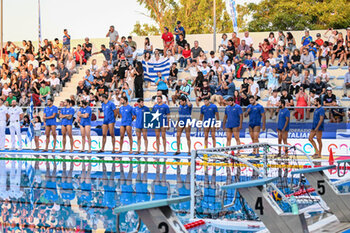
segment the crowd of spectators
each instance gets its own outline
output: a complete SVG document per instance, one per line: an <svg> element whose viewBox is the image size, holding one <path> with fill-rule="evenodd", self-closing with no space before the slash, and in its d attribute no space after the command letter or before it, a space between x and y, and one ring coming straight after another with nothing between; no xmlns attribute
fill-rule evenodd
<svg viewBox="0 0 350 233"><path fill-rule="evenodd" d="M321 97L324 105L337 106L337 99L324 98L332 94L335 85L331 80L328 70L330 66L347 66L350 61L350 28L347 28L346 35L332 29L327 30L322 36L319 32L313 39L307 29L301 41L297 41L291 32L280 32L276 35L272 32L260 43L254 42L247 31L241 38L233 32L230 39L227 34L223 34L217 51L204 52L198 40L191 46L186 40L186 31L179 20L173 31L166 27L161 37L163 41L163 48L154 48L149 37L145 38L144 45L139 48L131 36L119 36L114 26L110 26L106 36L110 39L108 45L101 45L100 51L93 51L93 46L86 37L85 42L71 49L71 37L65 28L62 42L57 38L52 41L45 39L39 48L35 49L31 41L23 41L21 47L8 41L3 49L4 57L1 71L0 90L2 99L8 104L14 99L22 106L28 106L32 96L35 106L39 106L60 93L73 74L79 71L86 63L88 68L78 85L76 95L70 96L77 104L82 100L89 101L91 106L98 104L102 94L107 94L118 107L120 98L124 96L129 99L144 97L144 88L156 85L157 95L162 95L164 102L176 105L179 98L183 96L190 98L193 91L197 107L206 96L221 106L226 106L226 98L233 97L236 103L244 106L249 104L248 97L252 95L259 99L268 97L268 106L278 107L277 98L286 98L288 106L312 106L313 95ZM159 73L153 84L145 81L142 62L160 63L168 58L170 65L170 75L166 77ZM347 91L350 87L350 69L345 75L343 90L343 97L347 97ZM93 56L100 53L104 55L104 62L100 67ZM294 113L297 120L308 118L310 114L301 114L301 110ZM234 80L242 80L241 86L236 88ZM180 72L186 72L185 78L179 78ZM268 96L261 96L262 90L267 90ZM270 119L275 118L275 111L271 110Z"/></svg>

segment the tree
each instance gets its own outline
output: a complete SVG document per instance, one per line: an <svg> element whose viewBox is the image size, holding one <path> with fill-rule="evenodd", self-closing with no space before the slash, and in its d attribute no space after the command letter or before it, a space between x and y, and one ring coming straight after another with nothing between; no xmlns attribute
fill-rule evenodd
<svg viewBox="0 0 350 233"><path fill-rule="evenodd" d="M303 30L307 28L315 30L318 29L325 29L330 27L335 28L346 28L350 23L350 11L344 9L349 9L350 5L350 2L345 0L329 0L325 1L321 0L308 0L310 1L298 0L293 1L287 0L264 0L257 4L252 3L237 7L246 13L245 15L240 14L239 19L245 18L243 17L252 19L244 25L250 31L266 31L289 30Z"/></svg>
<svg viewBox="0 0 350 233"><path fill-rule="evenodd" d="M163 28L166 26L172 31L175 26L177 20L180 20L186 31L186 33L190 34L213 33L213 0L177 0L179 1L171 0L136 0L146 8L147 12L146 16L150 17L157 24L158 32L156 33L154 29L157 28L146 24L142 25L139 23L135 23L133 33L140 35L149 35L160 34ZM216 10L217 32L220 33L233 31L232 22L226 11L225 0L216 0Z"/></svg>

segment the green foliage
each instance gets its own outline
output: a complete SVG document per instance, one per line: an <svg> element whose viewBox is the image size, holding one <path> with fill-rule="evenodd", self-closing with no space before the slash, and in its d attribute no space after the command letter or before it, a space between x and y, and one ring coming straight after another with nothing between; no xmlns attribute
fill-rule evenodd
<svg viewBox="0 0 350 233"><path fill-rule="evenodd" d="M213 0L177 0L179 1L171 0L137 0L140 4L144 6L147 11L146 15L156 22L157 27L151 26L146 24L142 25L138 22L134 27L133 33L140 35L149 35L160 34L163 27L167 26L172 31L176 25L176 21L180 20L186 31L186 33L190 34L213 33ZM216 15L217 33L232 32L232 22L226 10L225 0L216 0Z"/></svg>
<svg viewBox="0 0 350 233"><path fill-rule="evenodd" d="M326 1L320 0L311 0L307 1L301 0L296 0L292 1L288 0L264 0L257 4L251 3L247 5L243 5L238 6L240 20L250 18L251 20L244 25L249 31L266 31L289 30L303 30L307 28L315 30L318 29L326 29L330 27L335 28L346 28L350 23L350 1L344 0L330 0Z"/></svg>

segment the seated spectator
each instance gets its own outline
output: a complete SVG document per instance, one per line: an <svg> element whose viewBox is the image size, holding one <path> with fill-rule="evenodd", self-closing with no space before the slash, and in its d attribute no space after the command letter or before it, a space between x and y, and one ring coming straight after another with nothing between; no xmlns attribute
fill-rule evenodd
<svg viewBox="0 0 350 233"><path fill-rule="evenodd" d="M287 91L286 89L282 89L280 100L284 100L286 104L286 107L294 107L294 103L293 98Z"/></svg>
<svg viewBox="0 0 350 233"><path fill-rule="evenodd" d="M144 54L148 53L151 54L153 53L153 45L151 43L149 38L147 37L145 38L144 47Z"/></svg>
<svg viewBox="0 0 350 233"><path fill-rule="evenodd" d="M302 49L308 48L309 44L312 42L312 38L309 33L309 30L305 30L304 34L305 32L305 34L301 39Z"/></svg>
<svg viewBox="0 0 350 233"><path fill-rule="evenodd" d="M241 93L243 92L248 93L249 91L249 82L248 78L243 78L243 81L241 85L240 90L239 92Z"/></svg>
<svg viewBox="0 0 350 233"><path fill-rule="evenodd" d="M88 89L90 89L92 84L94 84L94 77L91 73L89 69L87 69L85 73L87 75L83 78L84 82L84 86Z"/></svg>
<svg viewBox="0 0 350 233"><path fill-rule="evenodd" d="M264 39L263 44L259 43L259 48L261 52L261 56L263 61L266 62L268 60L270 51L272 51L272 46L269 42L268 39Z"/></svg>
<svg viewBox="0 0 350 233"><path fill-rule="evenodd" d="M61 91L62 87L60 83L60 81L57 77L57 74L56 73L52 73L50 76L50 94L51 92L53 96L58 96Z"/></svg>
<svg viewBox="0 0 350 233"><path fill-rule="evenodd" d="M86 60L84 51L82 49L80 44L78 44L76 50L73 51L73 53L75 57L76 64L79 64L80 65L80 69L82 69L82 65L85 65L86 64Z"/></svg>
<svg viewBox="0 0 350 233"><path fill-rule="evenodd" d="M179 99L180 98L185 97L187 100L190 96L191 88L186 81L182 80L183 81L178 83L179 87L177 98L175 95L175 100ZM173 98L172 97L174 103L174 96Z"/></svg>
<svg viewBox="0 0 350 233"><path fill-rule="evenodd" d="M255 67L255 71L254 76L257 76L258 71L261 75L261 69L265 66L265 62L263 61L263 57L261 56L259 56L257 65Z"/></svg>
<svg viewBox="0 0 350 233"><path fill-rule="evenodd" d="M291 32L287 32L287 35L285 39L285 44L288 50L289 49L290 51L294 51L296 48L296 44L295 39L292 34Z"/></svg>
<svg viewBox="0 0 350 233"><path fill-rule="evenodd" d="M348 67L348 71L345 75L343 86L343 97L347 97L347 89L350 89L350 66Z"/></svg>
<svg viewBox="0 0 350 233"><path fill-rule="evenodd" d="M58 67L59 65L58 73L58 77L61 82L63 87L65 87L65 84L70 81L70 75L68 70L61 61L60 63L59 61Z"/></svg>
<svg viewBox="0 0 350 233"><path fill-rule="evenodd" d="M25 92L22 92L21 94L21 98L19 100L19 106L21 107L25 107L29 106L30 102L30 99Z"/></svg>
<svg viewBox="0 0 350 233"><path fill-rule="evenodd" d="M192 61L198 57L201 51L203 51L201 47L199 47L199 43L196 39L196 41L194 41L194 46L195 47L191 48L191 57Z"/></svg>
<svg viewBox="0 0 350 233"><path fill-rule="evenodd" d="M198 93L203 86L203 81L208 79L205 79L203 74L202 72L198 72L198 74L196 78L192 84L192 87L194 87L195 96L198 97Z"/></svg>
<svg viewBox="0 0 350 233"><path fill-rule="evenodd" d="M45 104L47 103L47 100L51 98L51 94L50 87L46 85L46 83L45 82L41 82L41 87L39 91L40 95L39 97L41 102Z"/></svg>
<svg viewBox="0 0 350 233"><path fill-rule="evenodd" d="M163 54L166 54L168 50L172 52L174 48L174 37L172 33L171 33L167 27L164 27L164 33L162 35L163 44L164 48Z"/></svg>
<svg viewBox="0 0 350 233"><path fill-rule="evenodd" d="M254 49L253 48L253 39L249 36L249 32L247 30L244 34L244 38L243 36L242 40L245 40L245 43L248 47L249 45L250 50L245 52L248 53L252 54Z"/></svg>
<svg viewBox="0 0 350 233"><path fill-rule="evenodd" d="M342 41L338 41L336 45L335 44L331 53L332 55L331 62L331 66L333 66L335 59L338 59L338 66L340 66L342 61L344 60L346 63L345 56L345 48Z"/></svg>
<svg viewBox="0 0 350 233"><path fill-rule="evenodd" d="M194 60L192 60L189 66L188 66L183 70L188 71L190 72L190 76L187 79L187 81L189 81L193 82L197 76L198 72L197 62L194 58Z"/></svg>
<svg viewBox="0 0 350 233"><path fill-rule="evenodd" d="M219 84L219 80L223 79L222 78L222 75L224 71L224 68L220 65L219 61L215 61L214 64L214 66L212 68L212 75L209 74L209 79L210 85L215 85L215 86Z"/></svg>
<svg viewBox="0 0 350 233"><path fill-rule="evenodd" d="M243 63L244 64L243 68L244 66L244 73L247 69L248 71L248 76L252 76L251 72L254 68L254 60L252 58L251 54L247 54L247 59L245 59Z"/></svg>
<svg viewBox="0 0 350 233"><path fill-rule="evenodd" d="M218 59L221 65L227 64L226 63L228 59L229 61L229 58L226 54L225 56L225 52L221 51L220 54L219 58Z"/></svg>
<svg viewBox="0 0 350 233"><path fill-rule="evenodd" d="M232 40L228 40L227 46L225 51L225 55L229 57L228 58L232 60L234 56L235 58L236 54L236 49Z"/></svg>
<svg viewBox="0 0 350 233"><path fill-rule="evenodd" d="M124 82L121 92L121 93L123 97L125 93L125 96L128 100L130 103L131 99L132 89L130 88L128 83L126 82ZM105 94L108 93L108 88L105 86L103 86L105 93ZM99 86L98 92L100 93L99 89L100 91L101 87L100 87Z"/></svg>
<svg viewBox="0 0 350 233"><path fill-rule="evenodd" d="M320 95L316 95L316 91L312 89L310 91L308 102L308 106L310 107L314 107L316 108L315 100L320 97L318 96ZM314 111L314 109L307 109L307 114L306 118L307 120L310 119L310 113Z"/></svg>
<svg viewBox="0 0 350 233"><path fill-rule="evenodd" d="M190 65L191 55L191 51L190 46L187 42L184 46L184 50L183 48L181 55L182 54L179 60L180 64L180 68L186 68L188 64L189 65Z"/></svg>
<svg viewBox="0 0 350 233"><path fill-rule="evenodd" d="M261 72L260 71L261 75L259 82L258 80L259 88L262 89L262 88L266 89L266 83L268 79L268 76L273 74L273 70L271 66L270 67L270 62L271 61L267 60L264 67L262 67Z"/></svg>
<svg viewBox="0 0 350 233"><path fill-rule="evenodd" d="M232 80L235 76L235 67L232 63L232 60L227 60L225 65L223 65L224 69L224 74L223 72L225 79L230 78L232 78Z"/></svg>
<svg viewBox="0 0 350 233"><path fill-rule="evenodd" d="M320 77L316 77L315 82L311 85L310 86L310 91L311 89L315 90L315 94L321 97L325 94L326 90L326 86L324 82L321 82L321 81Z"/></svg>
<svg viewBox="0 0 350 233"><path fill-rule="evenodd" d="M317 40L316 38L315 43L320 47L324 44L324 42L322 38L321 39L321 35L322 34L318 33L316 35Z"/></svg>
<svg viewBox="0 0 350 233"><path fill-rule="evenodd" d="M76 95L78 96L82 94L84 92L82 91L86 89L84 85L84 81L79 81L78 83Z"/></svg>
<svg viewBox="0 0 350 233"><path fill-rule="evenodd" d="M293 51L293 55L291 56L292 68L295 68L293 69L297 68L299 69L301 64L300 59L301 61L300 51L298 49L294 49Z"/></svg>
<svg viewBox="0 0 350 233"><path fill-rule="evenodd" d="M227 89L226 87L227 85L225 81L223 82L221 82L217 87L216 85L215 93L211 96L210 100L213 104L216 101L220 106L224 106L224 96L228 95L227 94Z"/></svg>
<svg viewBox="0 0 350 233"><path fill-rule="evenodd" d="M339 123L343 122L343 118L345 115L344 109L342 108L332 108L331 110L331 114L330 123Z"/></svg>
<svg viewBox="0 0 350 233"><path fill-rule="evenodd" d="M278 108L280 104L280 96L278 96L278 90L276 89L274 89L272 93L268 99L267 104L267 111L268 112L270 113L270 119L276 119L277 114L278 112ZM272 107L274 108L271 108Z"/></svg>
<svg viewBox="0 0 350 233"><path fill-rule="evenodd" d="M297 103L296 102L296 107L304 107L308 106L309 97L308 97L307 93L304 92L304 88L302 87L300 87L299 91L296 95L296 99ZM298 108L295 111L294 115L297 121L303 120L304 118L305 109L301 108L302 109Z"/></svg>
<svg viewBox="0 0 350 233"><path fill-rule="evenodd" d="M219 52L224 51L226 51L228 44L229 39L228 38L226 33L225 32L222 36L222 38L221 42L219 46Z"/></svg>
<svg viewBox="0 0 350 233"><path fill-rule="evenodd" d="M294 69L291 82L290 91L290 93L293 97L295 91L295 93L296 95L299 91L301 84L301 80L303 79L302 75L300 75L299 71L296 69Z"/></svg>
<svg viewBox="0 0 350 233"><path fill-rule="evenodd" d="M242 38L241 43L237 48L237 53L240 54L242 52L244 52L244 54L250 52L251 50L251 49L246 43L245 39L243 39Z"/></svg>
<svg viewBox="0 0 350 233"><path fill-rule="evenodd" d="M204 51L200 51L200 53L198 57L197 58L197 62L198 66L202 66L202 64L205 60L206 63L207 59L206 54L205 55Z"/></svg>
<svg viewBox="0 0 350 233"><path fill-rule="evenodd" d="M233 98L233 102L238 105L241 105L241 98L240 94L238 90L235 90L234 93Z"/></svg>
<svg viewBox="0 0 350 233"><path fill-rule="evenodd" d="M168 81L168 83L167 83L169 87L173 88L174 85L178 78L178 74L177 63L175 62L171 64L170 71Z"/></svg>
<svg viewBox="0 0 350 233"><path fill-rule="evenodd" d="M249 98L246 92L242 92L240 93L241 99L240 103L241 102L240 106L244 107L248 107L246 106L250 105L250 104Z"/></svg>
<svg viewBox="0 0 350 233"><path fill-rule="evenodd" d="M176 42L174 54L175 54L175 52L179 54L182 54L183 49L184 51L185 46L188 42L184 39L184 35L183 34L179 34L178 36L179 38L180 39L176 40Z"/></svg>
<svg viewBox="0 0 350 233"><path fill-rule="evenodd" d="M11 89L7 83L6 82L3 86L2 90L1 91L2 95L4 99L4 101L6 100L9 95L9 94L12 90Z"/></svg>
<svg viewBox="0 0 350 233"><path fill-rule="evenodd" d="M10 107L13 100L17 101L17 98L14 96L12 91L8 93L8 98L7 96L6 101L9 105Z"/></svg>
<svg viewBox="0 0 350 233"><path fill-rule="evenodd" d="M233 79L234 78L230 77L225 81L224 77L222 80L222 82L226 82L225 89L227 89L227 95L225 96L224 97L225 102L229 97L233 97L236 89L235 85L233 81Z"/></svg>
<svg viewBox="0 0 350 233"><path fill-rule="evenodd" d="M168 87L166 83L167 83L167 78L162 76L162 73L161 72L157 72L157 78L155 79L155 83L157 87L157 91L161 91L163 95L165 95L168 99Z"/></svg>
<svg viewBox="0 0 350 233"><path fill-rule="evenodd" d="M209 74L211 70L208 66L206 61L203 61L202 66L200 67L197 66L197 70L198 72L202 72L202 73L205 79L206 77L206 80L209 76Z"/></svg>
<svg viewBox="0 0 350 233"><path fill-rule="evenodd" d="M137 48L137 43L136 42L132 40L132 36L128 36L127 39L127 44L129 47L133 47Z"/></svg>
<svg viewBox="0 0 350 233"><path fill-rule="evenodd" d="M315 82L313 75L312 75L308 69L305 69L304 71L304 75L301 75L301 88L302 86L304 90L305 90L310 87L311 84Z"/></svg>
<svg viewBox="0 0 350 233"><path fill-rule="evenodd" d="M203 82L203 86L201 87L200 88L199 92L200 92L199 96L196 99L196 103L199 108L199 103L205 98L210 98L211 96L211 88L209 87L208 80L204 80Z"/></svg>
<svg viewBox="0 0 350 233"><path fill-rule="evenodd" d="M303 54L301 56L300 60L299 71L303 69L312 69L313 71L315 77L316 75L316 70L315 59L313 55L309 53L309 51L308 50L304 48L303 50Z"/></svg>
<svg viewBox="0 0 350 233"><path fill-rule="evenodd" d="M76 67L76 63L75 60L74 60L72 55L70 55L69 54L68 59L66 62L65 66L68 70L70 73L71 74L77 73Z"/></svg>
<svg viewBox="0 0 350 233"><path fill-rule="evenodd" d="M326 65L322 65L321 68L321 70L317 76L318 77L320 77L321 81L325 83L326 86L330 86L331 85L330 82L330 74L327 70L327 66Z"/></svg>
<svg viewBox="0 0 350 233"><path fill-rule="evenodd" d="M168 104L168 100L167 96L166 96L161 92L163 91L158 90L160 91L157 91L156 95L152 97L152 99L155 105L156 103L157 105L157 97L160 96L162 97L162 100L164 104Z"/></svg>
<svg viewBox="0 0 350 233"><path fill-rule="evenodd" d="M325 42L321 45L319 50L318 51L318 57L319 65L322 66L322 59L326 59L326 65L328 68L329 60L329 59L331 52L330 50L328 41Z"/></svg>
<svg viewBox="0 0 350 233"><path fill-rule="evenodd" d="M207 65L208 63L209 67L213 67L215 62L215 61L219 61L219 57L218 59L215 55L215 53L216 52L212 51L210 52L210 56L208 60L207 61Z"/></svg>
<svg viewBox="0 0 350 233"><path fill-rule="evenodd" d="M271 95L273 91L273 90L277 90L279 87L279 83L278 85L279 78L277 73L276 72L276 68L273 68L272 73L269 73L267 78L268 80L267 88L268 90L268 96L272 96Z"/></svg>
<svg viewBox="0 0 350 233"><path fill-rule="evenodd" d="M259 86L258 84L254 82L254 78L253 77L249 77L248 80L249 86L248 91L248 95L253 96L254 96L256 100L259 100L261 98L260 95L260 91Z"/></svg>
<svg viewBox="0 0 350 233"><path fill-rule="evenodd" d="M175 89L175 93L176 94L172 95L172 100L174 105L176 104L176 100L180 99L181 94L180 93L180 88L182 85L182 80L180 79L176 82L178 83L174 83L174 85L173 89Z"/></svg>
<svg viewBox="0 0 350 233"><path fill-rule="evenodd" d="M347 41L345 49L344 60L344 66L345 66L349 65L350 67L350 40L348 41Z"/></svg>
<svg viewBox="0 0 350 233"><path fill-rule="evenodd" d="M89 41L89 39L87 36L85 39L85 43L83 45L83 52L84 50L86 60L87 60L91 57L92 51L92 45Z"/></svg>
<svg viewBox="0 0 350 233"><path fill-rule="evenodd" d="M237 37L237 33L235 32L232 33L232 38L231 39L233 42L236 49L237 49L240 44L240 39L241 38Z"/></svg>
<svg viewBox="0 0 350 233"><path fill-rule="evenodd" d="M323 96L322 100L323 98L323 106L337 106L337 102L336 97L332 92L332 88L331 87L327 87L326 92L327 93ZM331 118L330 116L329 119Z"/></svg>
<svg viewBox="0 0 350 233"><path fill-rule="evenodd" d="M270 63L271 67L275 67L277 65L277 61L275 57L274 59L274 55L273 52L269 52L269 56L268 60Z"/></svg>

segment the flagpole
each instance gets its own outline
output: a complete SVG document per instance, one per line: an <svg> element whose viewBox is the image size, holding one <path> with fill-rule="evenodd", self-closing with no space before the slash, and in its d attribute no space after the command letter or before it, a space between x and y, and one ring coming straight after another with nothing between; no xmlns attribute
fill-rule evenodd
<svg viewBox="0 0 350 233"><path fill-rule="evenodd" d="M216 0L214 0L213 3L213 16L214 24L213 29L214 27L213 40L213 50L215 53L216 49Z"/></svg>
<svg viewBox="0 0 350 233"><path fill-rule="evenodd" d="M0 57L3 58L3 0L1 0L1 27L0 31L1 29L0 42L1 46Z"/></svg>

